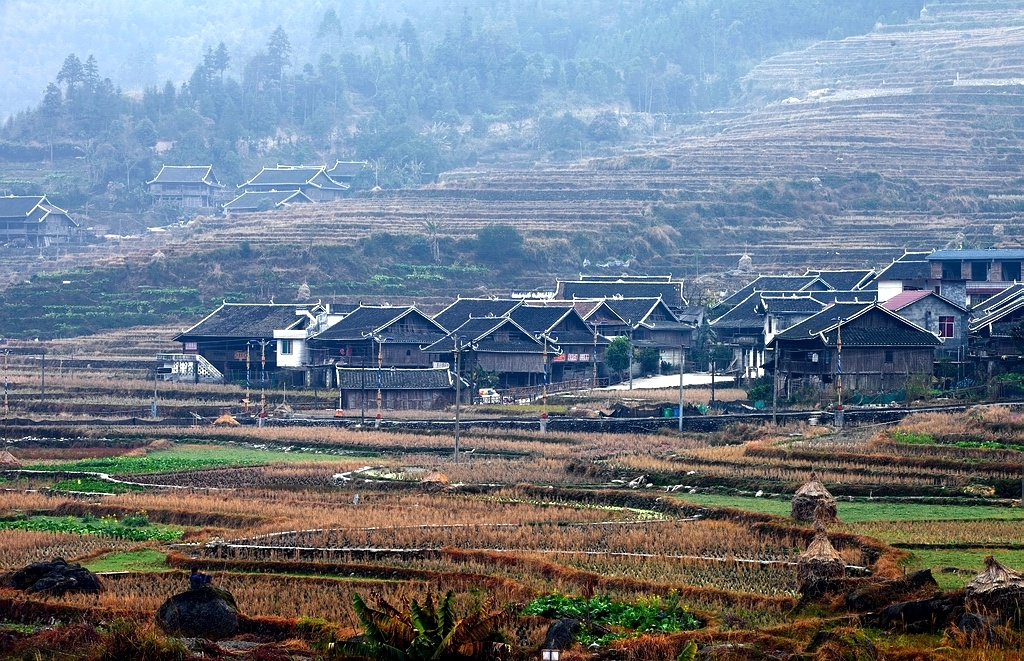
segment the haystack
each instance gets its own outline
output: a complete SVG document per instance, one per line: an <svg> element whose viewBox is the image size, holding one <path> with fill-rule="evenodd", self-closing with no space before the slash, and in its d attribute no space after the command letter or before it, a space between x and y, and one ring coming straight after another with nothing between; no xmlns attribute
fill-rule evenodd
<svg viewBox="0 0 1024 661"><path fill-rule="evenodd" d="M795 494L791 502L791 515L793 519L801 521L813 521L818 520L825 524L838 521L836 501L830 493L818 480L816 474L812 471L810 481L803 485Z"/></svg>
<svg viewBox="0 0 1024 661"><path fill-rule="evenodd" d="M213 424L216 426L240 426L240 423L229 413L224 413L215 420Z"/></svg>
<svg viewBox="0 0 1024 661"><path fill-rule="evenodd" d="M991 555L985 558L986 569L975 577L965 588L966 602L968 610L978 613L997 614L1004 618L1013 617L1024 607L1024 577L1018 572L998 562Z"/></svg>
<svg viewBox="0 0 1024 661"><path fill-rule="evenodd" d="M803 553L798 558L797 567L798 589L804 597L815 597L826 591L831 583L845 577L846 562L830 543L824 528L819 522L816 535Z"/></svg>
<svg viewBox="0 0 1024 661"><path fill-rule="evenodd" d="M449 485L449 479L445 474L435 470L428 473L421 481L421 488L426 491L433 492L440 491Z"/></svg>
<svg viewBox="0 0 1024 661"><path fill-rule="evenodd" d="M19 461L7 450L0 450L0 470L10 470L19 469L21 466Z"/></svg>

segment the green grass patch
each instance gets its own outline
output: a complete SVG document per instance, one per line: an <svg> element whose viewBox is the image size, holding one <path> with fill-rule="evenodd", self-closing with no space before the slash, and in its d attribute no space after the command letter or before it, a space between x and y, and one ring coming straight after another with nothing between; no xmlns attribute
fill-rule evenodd
<svg viewBox="0 0 1024 661"><path fill-rule="evenodd" d="M106 554L89 560L82 565L93 572L115 572L119 571L150 572L169 571L170 569L166 564L166 554L157 549L151 548L144 548L131 551Z"/></svg>
<svg viewBox="0 0 1024 661"><path fill-rule="evenodd" d="M93 477L84 477L80 478L71 478L59 481L49 487L57 491L79 492L119 494L134 491L142 491L146 488L136 485L120 484Z"/></svg>
<svg viewBox="0 0 1024 661"><path fill-rule="evenodd" d="M1001 562L1014 569L1024 569L1024 550L998 549L986 548L988 549L943 549L913 550L907 565L908 569L930 568L941 588L948 589L963 587L968 582L973 579L973 575L961 574L944 574L939 571L941 567L955 567L980 572L984 569L984 557L991 555Z"/></svg>
<svg viewBox="0 0 1024 661"><path fill-rule="evenodd" d="M696 629L701 626L700 621L682 606L677 592L673 591L666 597L639 598L635 603L615 601L605 596L585 597L572 597L556 593L540 597L529 603L523 610L523 614L552 618L573 618L621 630L608 634L595 632L584 626L577 639L586 646L592 643L603 645L611 641L631 634L638 635L644 633L667 633Z"/></svg>
<svg viewBox="0 0 1024 661"><path fill-rule="evenodd" d="M837 503L839 519L846 523L868 522L873 521L958 520L998 519L1024 520L1024 509L992 506L941 505L909 503L861 502L839 502ZM705 494L684 494L679 499L696 504L715 507L725 507L789 517L791 505L788 498L773 499Z"/></svg>
<svg viewBox="0 0 1024 661"><path fill-rule="evenodd" d="M338 456L295 451L266 450L215 445L190 444L176 446L170 450L151 451L145 457L121 456L83 459L69 462L51 461L32 462L26 468L48 471L72 471L101 472L114 475L174 472L227 467L260 465L278 462L323 461L338 461Z"/></svg>
<svg viewBox="0 0 1024 661"><path fill-rule="evenodd" d="M101 518L89 517L62 517L42 516L22 517L0 520L0 529L26 530L112 537L136 541L170 541L180 539L183 533L183 527L149 524L147 520L143 525L137 515L129 515L120 521L111 516Z"/></svg>
<svg viewBox="0 0 1024 661"><path fill-rule="evenodd" d="M43 626L34 624L22 624L10 622L0 622L0 631L7 631L25 634L32 634L39 630Z"/></svg>
<svg viewBox="0 0 1024 661"><path fill-rule="evenodd" d="M931 435L923 433L918 433L906 431L897 427L892 431L891 435L894 441L898 443L920 445L935 445L935 440Z"/></svg>

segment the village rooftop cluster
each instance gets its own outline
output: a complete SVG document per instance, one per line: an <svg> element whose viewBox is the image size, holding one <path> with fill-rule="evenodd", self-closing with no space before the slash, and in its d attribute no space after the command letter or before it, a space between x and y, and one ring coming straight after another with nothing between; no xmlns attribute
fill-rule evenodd
<svg viewBox="0 0 1024 661"><path fill-rule="evenodd" d="M364 162L337 161L333 167L280 165L263 169L246 182L238 186L238 194L233 196L214 174L212 166L163 166L155 178L146 183L154 204L163 204L186 210L222 210L227 214L276 210L296 204L328 202L342 198L350 190L353 181L368 164ZM82 242L89 238L87 230L65 210L51 203L45 195L0 196L0 244L19 243L30 248Z"/></svg>
<svg viewBox="0 0 1024 661"><path fill-rule="evenodd" d="M380 391L386 409L430 409L450 405L460 387L468 398L486 384L514 399L535 398L541 394L590 388L646 373L713 368L749 386L768 376L780 397L833 395L840 379L851 404L904 391L916 379L946 390L970 386L983 376L1012 370L1022 351L1015 334L1024 313L1024 284L1020 283L1024 250L943 250L905 253L881 270L809 270L801 275L759 276L711 308L695 307L682 297L682 282L667 276L581 276L576 280L559 281L554 292L538 298L460 298L432 316L414 305L264 304L225 303L200 322L174 337L183 351L159 356L161 374L168 380L253 382L339 389L340 408L365 407L367 389ZM614 337L630 340L630 365L624 370L609 369L605 354ZM658 360L640 361L643 353Z"/></svg>

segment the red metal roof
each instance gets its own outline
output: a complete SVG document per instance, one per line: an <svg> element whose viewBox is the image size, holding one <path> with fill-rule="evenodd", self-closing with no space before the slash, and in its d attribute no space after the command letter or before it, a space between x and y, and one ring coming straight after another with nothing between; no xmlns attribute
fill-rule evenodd
<svg viewBox="0 0 1024 661"><path fill-rule="evenodd" d="M927 290L912 290L910 291L905 291L889 299L882 304L885 308L891 311L896 311L933 293Z"/></svg>

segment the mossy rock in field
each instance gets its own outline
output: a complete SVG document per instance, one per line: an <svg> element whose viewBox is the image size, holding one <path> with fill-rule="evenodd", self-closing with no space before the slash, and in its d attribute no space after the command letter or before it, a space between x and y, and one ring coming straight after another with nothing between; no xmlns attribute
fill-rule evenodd
<svg viewBox="0 0 1024 661"><path fill-rule="evenodd" d="M940 631L959 618L964 613L964 591L942 593L930 598L903 602L891 605L879 612L862 618L865 624L882 628L901 630L910 633L918 633Z"/></svg>
<svg viewBox="0 0 1024 661"><path fill-rule="evenodd" d="M207 638L214 640L227 638L236 634L239 626L238 612L233 596L227 591L209 586L205 586L198 589L190 590L173 596L162 604L156 614L156 622L161 629L170 635Z"/></svg>
<svg viewBox="0 0 1024 661"><path fill-rule="evenodd" d="M56 558L52 560L31 564L20 570L4 575L0 585L33 594L35 593L58 596L71 592L80 593L100 593L105 588L97 575L78 564L69 564L62 558Z"/></svg>
<svg viewBox="0 0 1024 661"><path fill-rule="evenodd" d="M923 593L933 593L938 591L938 585L931 573L931 569L923 569L895 579L888 579L873 577L861 580L859 585L845 595L844 601L847 608L855 612L865 612L889 605L899 601L906 601L910 597L931 596Z"/></svg>

